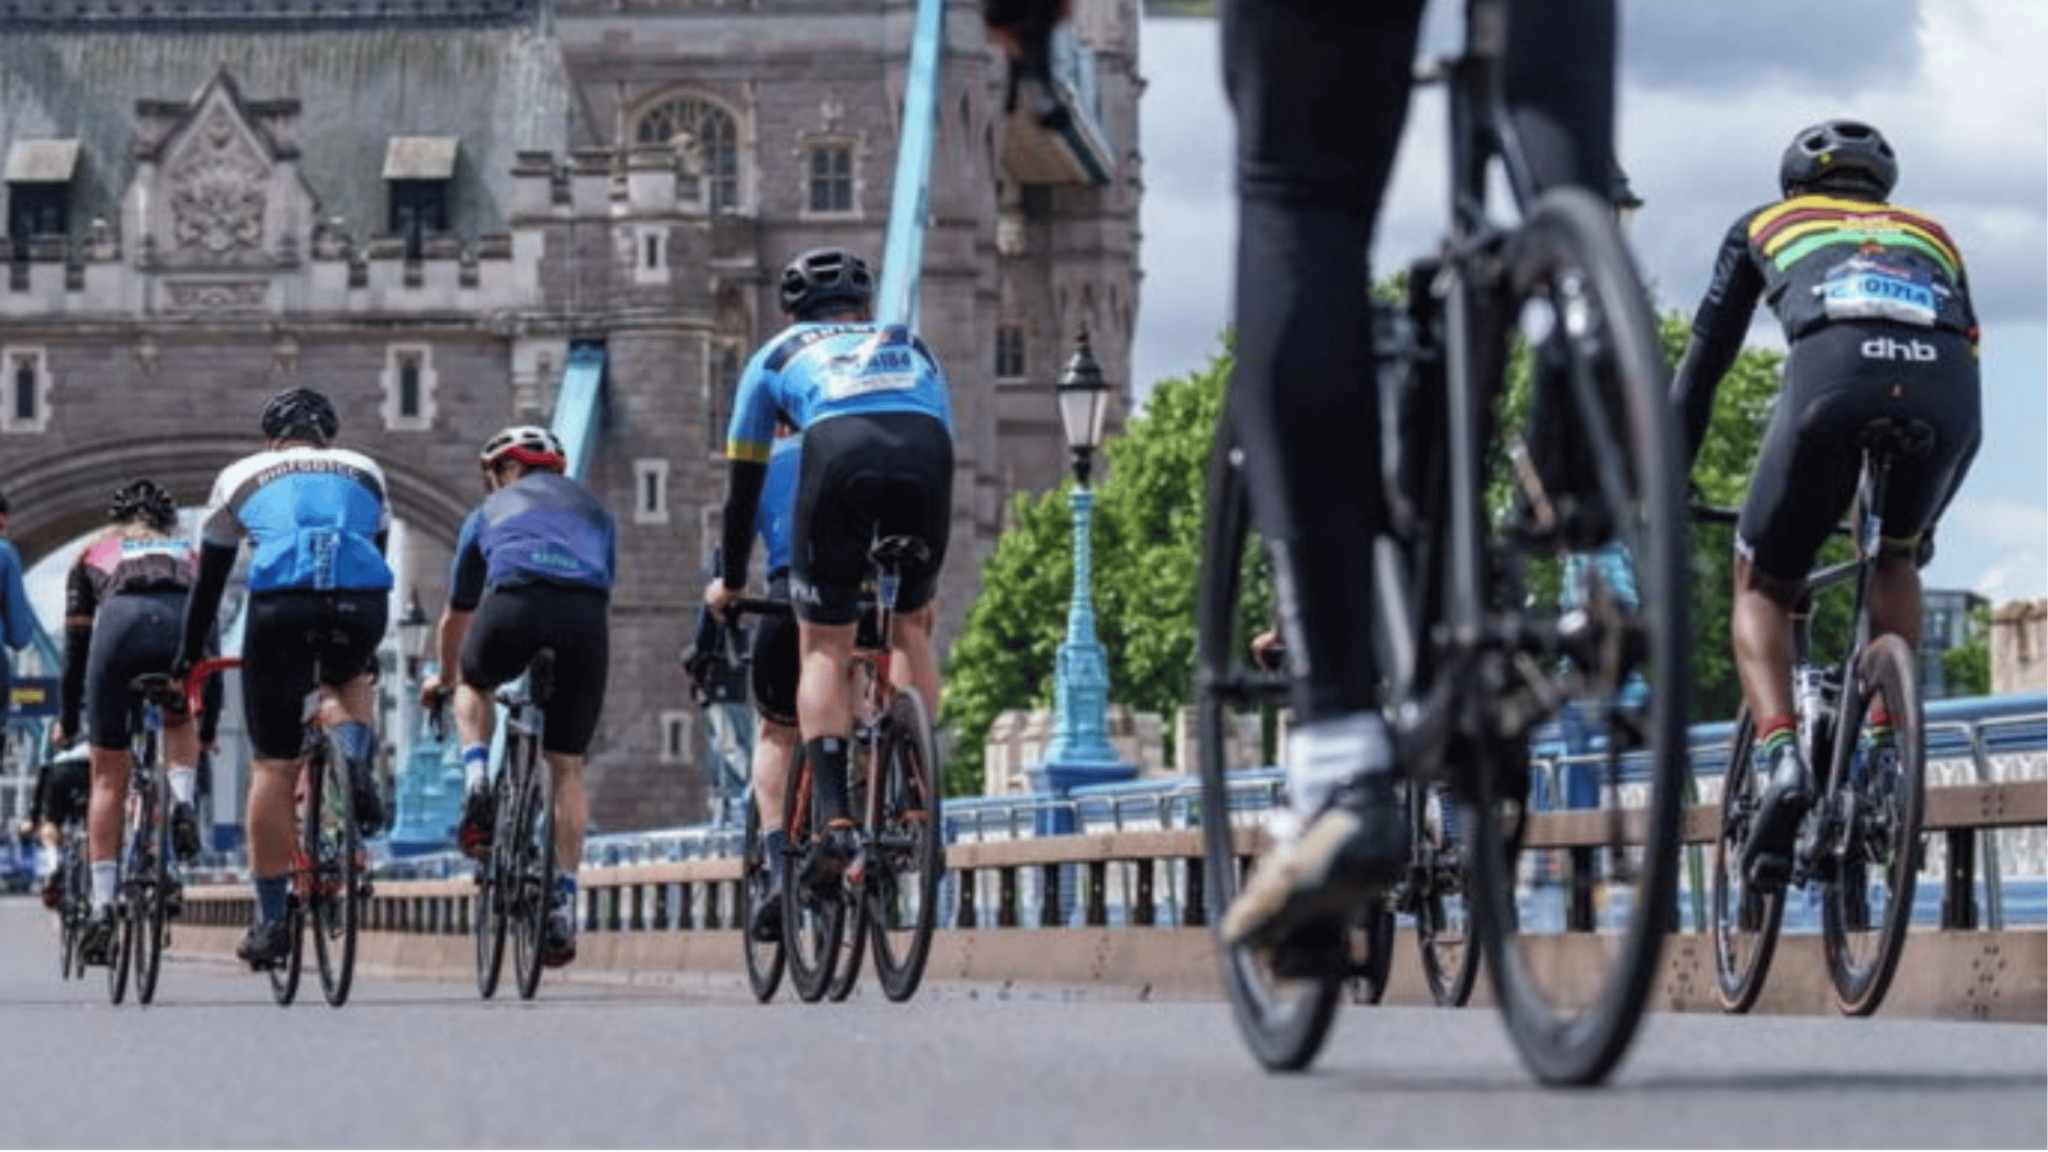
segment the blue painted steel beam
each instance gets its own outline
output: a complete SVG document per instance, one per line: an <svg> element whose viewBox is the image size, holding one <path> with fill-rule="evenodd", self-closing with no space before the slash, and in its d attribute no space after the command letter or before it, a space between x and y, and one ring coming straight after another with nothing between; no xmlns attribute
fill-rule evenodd
<svg viewBox="0 0 2048 1152"><path fill-rule="evenodd" d="M936 146L939 69L944 33L944 0L919 0L914 22L878 305L876 315L880 322L917 327L922 254L929 213L929 184L931 161Z"/></svg>
<svg viewBox="0 0 2048 1152"><path fill-rule="evenodd" d="M585 479L595 443L599 419L606 354L602 346L580 345L570 351L557 399L551 429L562 442L568 454L568 475L578 479Z"/></svg>

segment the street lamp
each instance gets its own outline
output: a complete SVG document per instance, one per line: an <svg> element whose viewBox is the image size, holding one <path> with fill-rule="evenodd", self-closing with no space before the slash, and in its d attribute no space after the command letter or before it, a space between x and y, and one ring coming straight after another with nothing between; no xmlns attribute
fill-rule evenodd
<svg viewBox="0 0 2048 1152"><path fill-rule="evenodd" d="M1120 761L1105 732L1109 682L1105 649L1097 642L1091 592L1090 521L1093 497L1088 485L1093 457L1101 442L1111 393L1092 351L1085 327L1056 390L1075 480L1068 499L1073 517L1073 584L1066 639L1057 650L1054 729L1040 767L1045 787L1056 797L1066 798L1075 786L1135 778L1136 766ZM1059 807L1046 831L1074 831L1072 812Z"/></svg>
<svg viewBox="0 0 2048 1152"><path fill-rule="evenodd" d="M409 591L405 606L396 624L404 666L402 714L405 743L398 760L396 816L389 835L395 856L442 849L460 813L456 811L461 794L460 770L447 764L448 743L426 731L424 711L419 701L419 688L436 630L422 608L416 588Z"/></svg>

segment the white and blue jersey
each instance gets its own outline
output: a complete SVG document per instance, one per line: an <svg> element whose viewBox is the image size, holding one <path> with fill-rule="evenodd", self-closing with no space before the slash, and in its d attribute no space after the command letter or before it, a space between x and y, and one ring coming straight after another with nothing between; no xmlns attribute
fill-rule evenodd
<svg viewBox="0 0 2048 1152"><path fill-rule="evenodd" d="M488 591L507 586L549 584L610 590L615 580L615 528L613 518L593 494L577 481L557 473L535 470L489 495L467 516L458 536L451 573L449 603L460 611L474 608Z"/></svg>
<svg viewBox="0 0 2048 1152"><path fill-rule="evenodd" d="M752 356L740 378L728 434L728 457L734 460L765 464L769 461L777 416L801 430L832 417L851 414L924 413L938 419L950 434L953 426L947 384L934 354L906 326L848 322L794 324L770 341Z"/></svg>
<svg viewBox="0 0 2048 1152"><path fill-rule="evenodd" d="M198 531L202 544L234 548L246 537L253 545L247 581L251 593L285 590L389 590L394 577L377 543L390 524L386 482L379 465L355 450L299 445L263 451L233 463L218 476Z"/></svg>

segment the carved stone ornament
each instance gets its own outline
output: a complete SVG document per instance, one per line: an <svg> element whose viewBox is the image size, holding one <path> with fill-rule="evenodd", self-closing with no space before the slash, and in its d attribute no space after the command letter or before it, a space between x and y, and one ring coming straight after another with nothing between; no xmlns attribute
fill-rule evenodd
<svg viewBox="0 0 2048 1152"><path fill-rule="evenodd" d="M261 251L270 177L270 165L225 107L216 103L206 110L166 173L172 217L172 237L179 251L220 258L231 253Z"/></svg>

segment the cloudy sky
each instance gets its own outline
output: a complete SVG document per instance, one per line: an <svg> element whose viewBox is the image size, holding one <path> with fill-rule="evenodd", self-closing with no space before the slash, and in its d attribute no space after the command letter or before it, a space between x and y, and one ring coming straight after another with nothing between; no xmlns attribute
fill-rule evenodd
<svg viewBox="0 0 2048 1152"><path fill-rule="evenodd" d="M1716 245L1739 214L1776 197L1777 158L1795 131L1821 119L1849 115L1879 125L1900 153L1902 173L1894 200L1942 219L1964 251L1983 328L1985 440L1976 464L1941 533L1941 550L1926 576L1930 587L1968 587L1995 601L2048 594L2048 243L2048 2L2019 0L1719 0L1709 5L1622 2L1621 162L1646 205L1631 225L1639 261L1662 310L1691 314L1705 285ZM1144 279L1135 352L1136 388L1202 367L1216 348L1229 314L1232 207L1229 178L1230 119L1221 93L1213 21L1148 19L1143 30ZM1425 92L1415 102L1374 256L1375 269L1392 269L1428 248L1441 222L1441 97ZM1458 4L1432 2L1425 51L1454 44ZM1759 310L1752 343L1783 348L1768 310Z"/></svg>

